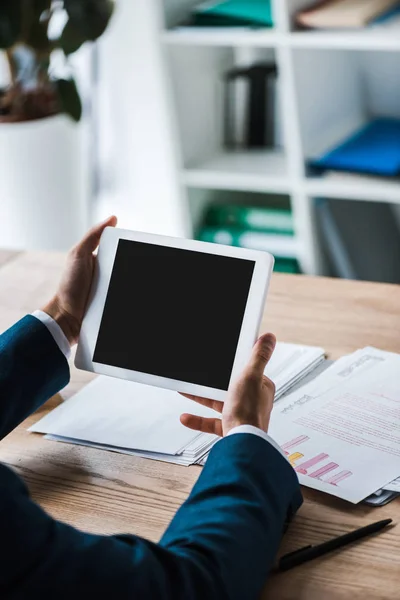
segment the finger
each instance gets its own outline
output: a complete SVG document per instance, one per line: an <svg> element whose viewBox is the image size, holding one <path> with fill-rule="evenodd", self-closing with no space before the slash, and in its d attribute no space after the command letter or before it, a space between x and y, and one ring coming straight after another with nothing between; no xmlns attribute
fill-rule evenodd
<svg viewBox="0 0 400 600"><path fill-rule="evenodd" d="M106 227L115 227L117 224L117 216L111 216L101 223L93 227L84 237L78 245L77 248L79 251L84 252L91 253L95 251L99 244L101 236L103 232Z"/></svg>
<svg viewBox="0 0 400 600"><path fill-rule="evenodd" d="M252 355L248 367L248 369L253 375L262 376L267 365L272 355L276 345L276 337L272 334L268 333L261 336L257 341L253 349Z"/></svg>
<svg viewBox="0 0 400 600"><path fill-rule="evenodd" d="M214 434L222 437L223 433L222 428L222 422L220 419L206 418L195 415L187 414L182 414L180 418L181 423L186 427L190 429L198 431L204 433Z"/></svg>
<svg viewBox="0 0 400 600"><path fill-rule="evenodd" d="M189 394L181 393L179 394L183 396L190 400L214 410L217 412L222 413L224 404L223 402L204 398L202 398L198 396L191 395Z"/></svg>

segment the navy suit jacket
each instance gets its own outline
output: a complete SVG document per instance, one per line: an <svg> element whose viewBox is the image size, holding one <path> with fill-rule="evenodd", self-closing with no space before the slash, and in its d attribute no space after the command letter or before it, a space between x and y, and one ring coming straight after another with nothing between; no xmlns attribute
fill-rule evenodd
<svg viewBox="0 0 400 600"><path fill-rule="evenodd" d="M274 560L286 523L302 503L298 481L292 468L276 449L259 437L247 434L238 434L225 438L216 444L190 496L177 513L158 545L134 536L103 536L84 533L53 519L30 499L27 487L13 471L0 464L0 596L1 600L52 599L140 600L145 599L180 600L254 600L258 598ZM68 363L45 326L32 316L27 316L0 337L0 439L6 435L26 417L69 382Z"/></svg>

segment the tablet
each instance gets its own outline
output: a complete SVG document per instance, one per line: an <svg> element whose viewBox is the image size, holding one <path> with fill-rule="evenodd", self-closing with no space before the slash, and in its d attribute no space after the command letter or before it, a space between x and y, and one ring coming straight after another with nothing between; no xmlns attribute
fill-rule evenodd
<svg viewBox="0 0 400 600"><path fill-rule="evenodd" d="M80 369L218 400L224 400L231 381L235 380L247 363L259 329L274 261L273 257L267 253L111 228L107 228L102 236L97 257L93 283L76 355L75 365Z"/></svg>

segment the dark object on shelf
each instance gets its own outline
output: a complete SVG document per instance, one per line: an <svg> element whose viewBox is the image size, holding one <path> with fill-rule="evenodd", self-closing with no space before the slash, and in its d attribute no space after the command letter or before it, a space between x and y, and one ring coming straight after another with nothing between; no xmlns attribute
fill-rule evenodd
<svg viewBox="0 0 400 600"><path fill-rule="evenodd" d="M328 170L333 170L392 177L400 175L400 119L388 118L379 118L373 120L350 137L339 144L333 149L319 158L310 162L311 167L321 172Z"/></svg>
<svg viewBox="0 0 400 600"><path fill-rule="evenodd" d="M195 26L214 27L273 27L273 22L272 15L271 0L222 0L211 3L208 1L196 6L193 12L192 24Z"/></svg>
<svg viewBox="0 0 400 600"><path fill-rule="evenodd" d="M275 102L277 69L275 65L268 63L257 63L248 68L237 68L227 73L225 77L225 112L224 131L225 145L229 149L245 148L249 149L272 148L275 144L274 124L275 120ZM239 93L243 91L242 97L244 103L240 102Z"/></svg>
<svg viewBox="0 0 400 600"><path fill-rule="evenodd" d="M333 275L347 279L352 279L393 283L400 283L400 230L398 224L400 216L394 212L397 208L385 203L368 202L334 199L319 199L316 203L316 210L322 241Z"/></svg>

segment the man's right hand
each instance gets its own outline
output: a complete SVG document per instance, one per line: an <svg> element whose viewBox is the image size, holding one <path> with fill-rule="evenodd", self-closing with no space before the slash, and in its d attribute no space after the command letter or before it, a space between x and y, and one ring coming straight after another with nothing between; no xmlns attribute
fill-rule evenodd
<svg viewBox="0 0 400 600"><path fill-rule="evenodd" d="M248 365L237 382L229 391L225 403L184 394L188 398L198 403L213 409L222 414L222 418L206 418L189 414L182 414L181 419L182 424L189 428L202 432L215 434L221 436L226 436L232 428L242 425L252 425L266 432L268 431L269 423L275 395L275 384L264 375L264 371L275 349L276 339L272 334L265 334L259 338L255 345Z"/></svg>

